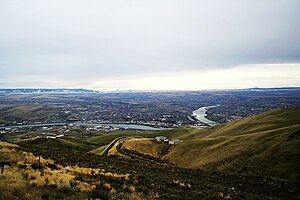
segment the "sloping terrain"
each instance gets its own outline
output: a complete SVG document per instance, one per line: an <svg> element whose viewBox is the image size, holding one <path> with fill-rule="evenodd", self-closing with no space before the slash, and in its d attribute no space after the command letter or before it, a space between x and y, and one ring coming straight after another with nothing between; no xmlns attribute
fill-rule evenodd
<svg viewBox="0 0 300 200"><path fill-rule="evenodd" d="M30 121L43 121L47 120L48 117L52 115L56 115L54 114L59 111L58 109L50 106L44 105L37 105L33 104L23 105L13 105L15 104L10 105L0 104L0 114L1 112L0 118L0 122L3 126L5 124L9 124L12 122L16 121L20 122L29 120Z"/></svg>
<svg viewBox="0 0 300 200"><path fill-rule="evenodd" d="M299 109L278 109L238 121L206 129L181 128L150 133L146 132L126 131L101 135L91 138L75 138L67 137L52 139L45 139L25 140L18 142L17 152L22 151L32 152L36 157L41 156L46 159L51 159L56 164L51 167L59 166L62 172L69 172L72 168L80 169L80 173L72 176L71 185L65 190L71 194L79 194L88 197L97 197L101 199L138 199L139 198L123 198L124 195L138 195L140 199L186 199L295 199L300 196L299 185L299 135L300 130L299 115ZM59 187L49 186L50 182L46 182L38 186L32 185L29 189L38 191L40 196L45 193L45 189L49 190L50 200L61 194ZM157 142L152 138L161 134L171 139L180 138L184 141L173 146L167 143ZM86 169L91 170L105 170L105 177L98 173L82 174ZM43 178L45 169L36 168L35 172ZM88 191L82 192L79 187L84 182L84 186L90 186ZM4 184L0 187L11 189L10 186L6 186L7 179L0 178ZM92 154L88 152L100 146L104 146ZM118 180L119 174L128 176L129 178ZM106 148L108 157L101 154ZM17 170L21 173L23 169L16 166ZM29 176L28 182L35 183ZM16 187L13 192L20 190ZM2 152L11 152L6 149Z"/></svg>
<svg viewBox="0 0 300 200"><path fill-rule="evenodd" d="M93 148L94 147L93 144L86 142L83 141L79 139L71 138L60 138L52 139L42 138L38 138L40 139L36 139L27 141L26 140L19 143L21 144L25 144L33 147L34 148L36 146L42 147L50 149L68 149L74 151L74 150L82 152L87 152Z"/></svg>
<svg viewBox="0 0 300 200"><path fill-rule="evenodd" d="M166 160L181 167L229 173L245 174L264 175L292 179L300 179L300 173L299 171L300 165L299 159L300 155L300 109L276 109L264 113L207 129L197 130L196 129L183 133L179 138L185 141L170 147L169 152L161 156L161 159ZM143 145L126 145L126 141L124 146L133 151L139 151L143 154ZM135 143L142 142L136 139Z"/></svg>
<svg viewBox="0 0 300 200"><path fill-rule="evenodd" d="M23 142L19 144L18 150L23 155L22 151L32 152L36 162L39 155L40 157L53 160L54 164L44 167L36 167L37 163L33 163L31 176L21 176L25 186L12 187L9 183L16 180L8 175L14 172L13 170L18 170L18 174L22 174L25 169L15 166L10 170L6 170L4 176L0 174L0 193L10 191L23 197L28 193L33 194L37 197L44 195L48 195L50 199L156 199L245 199L296 199L300 194L298 190L299 183L288 180L281 180L260 176L256 176L212 173L199 170L181 168L173 165L163 165L148 159L140 159L137 157L130 158L113 156L101 156L80 152L79 149L69 149L64 146L52 148L46 145L40 140L34 144ZM62 183L66 183L68 187L55 186L56 183L60 184L61 176L71 178ZM75 175L67 176L76 169ZM53 182L46 181L50 178ZM58 173L59 176L52 177ZM73 196L78 194L77 198ZM47 169L52 166L51 170ZM75 144L74 148L78 148ZM52 142L55 140L48 140Z"/></svg>
<svg viewBox="0 0 300 200"><path fill-rule="evenodd" d="M143 138L133 138L135 139L126 140L123 145L123 148L129 150L137 149L137 152L143 152L144 155L149 156L147 155L154 157L154 158L158 158L164 155L168 152L169 148L169 145L157 141L153 139Z"/></svg>

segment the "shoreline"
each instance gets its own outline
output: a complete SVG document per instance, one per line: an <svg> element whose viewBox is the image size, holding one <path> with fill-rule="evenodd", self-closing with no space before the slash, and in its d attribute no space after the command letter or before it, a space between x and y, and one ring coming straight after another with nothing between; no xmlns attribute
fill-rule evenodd
<svg viewBox="0 0 300 200"><path fill-rule="evenodd" d="M77 122L69 123L65 122L58 122L56 123L50 123L32 124L16 125L4 126L0 126L0 130L3 129L25 128L37 127L56 126L63 126L67 125L69 126L71 124L83 126L112 126L112 127L128 129L135 130L155 131L167 129L163 127L156 127L153 125L136 124L128 123L97 123Z"/></svg>

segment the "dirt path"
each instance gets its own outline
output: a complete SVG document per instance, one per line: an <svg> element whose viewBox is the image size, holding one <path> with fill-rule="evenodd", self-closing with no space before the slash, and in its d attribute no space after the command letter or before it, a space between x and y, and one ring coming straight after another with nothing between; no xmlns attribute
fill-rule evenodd
<svg viewBox="0 0 300 200"><path fill-rule="evenodd" d="M172 164L165 161L154 158L150 156L145 156L141 154L137 154L133 152L127 150L123 148L123 145L125 141L121 141L116 147L117 152L120 153L120 154L128 157L135 158L142 160L147 160L152 162L156 162L155 163L160 165L164 165L169 164L167 165L172 165ZM124 140L130 139L134 138L133 137L131 138L127 138Z"/></svg>
<svg viewBox="0 0 300 200"><path fill-rule="evenodd" d="M102 153L101 155L106 156L107 156L109 151L114 147L116 143L122 139L127 140L127 139L138 138L144 138L141 136L130 137L126 137L122 136L124 137L120 137L113 140L105 149Z"/></svg>
<svg viewBox="0 0 300 200"><path fill-rule="evenodd" d="M121 139L125 137L120 137L115 139L109 144L108 148L107 146L106 148L102 153L101 155L103 156L107 156L109 151L111 150L116 143L117 142Z"/></svg>

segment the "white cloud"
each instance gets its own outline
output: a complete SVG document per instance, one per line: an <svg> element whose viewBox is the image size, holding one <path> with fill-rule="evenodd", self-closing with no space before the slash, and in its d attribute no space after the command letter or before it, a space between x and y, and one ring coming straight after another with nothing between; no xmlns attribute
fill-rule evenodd
<svg viewBox="0 0 300 200"><path fill-rule="evenodd" d="M125 76L127 83L131 84L133 88L137 88L138 82L143 82L145 87L162 88L158 85L154 87L157 82L173 78L181 80L179 73L189 77L195 74L207 73L206 77L214 77L209 74L227 73L223 69L245 64L262 63L300 63L300 57L300 0L278 0L272 1L250 0L230 0L226 1L214 0L209 1L195 0L186 1L182 0L134 0L130 1L116 0L109 1L95 0L86 1L80 0L12 0L10 1L0 1L0 81L1 87L12 87L30 79L32 84L42 82L60 85L64 81L66 87L71 87L82 83L97 82L97 87L102 88L109 81L112 89L127 86L122 84L125 80L118 79ZM202 77L202 82L191 80L183 80L168 86L165 82L166 88L178 87L183 88L191 87L196 88L211 87L211 81L217 82L221 80L206 80ZM155 84L150 82L155 79Z"/></svg>
<svg viewBox="0 0 300 200"><path fill-rule="evenodd" d="M14 87L48 87L52 88L63 87L77 87L93 89L101 91L122 90L193 90L216 89L231 89L257 87L279 87L300 86L300 64L297 63L293 64L260 64L236 66L231 68L217 69L209 71L202 71L198 70L190 71L162 73L158 73L141 77L122 77L110 78L101 77L88 80L84 82L75 80L65 79L65 80L59 77L44 77L32 76L26 80L22 76L8 80L7 85L2 83L1 87L5 87L11 85ZM53 80L51 81L44 81L46 80Z"/></svg>
<svg viewBox="0 0 300 200"><path fill-rule="evenodd" d="M209 71L199 71L173 72L161 74L156 74L152 76L127 78L110 80L109 79L102 81L96 81L90 84L89 87L101 90L128 90L132 89L137 90L192 90L215 89L247 88L252 87L272 87L295 86L300 86L300 64L257 64L255 65L245 65L222 69L217 69Z"/></svg>

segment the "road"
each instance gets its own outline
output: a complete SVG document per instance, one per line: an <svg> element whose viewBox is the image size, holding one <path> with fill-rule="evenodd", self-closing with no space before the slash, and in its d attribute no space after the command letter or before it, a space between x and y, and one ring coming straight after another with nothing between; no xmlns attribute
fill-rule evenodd
<svg viewBox="0 0 300 200"><path fill-rule="evenodd" d="M163 165L167 164L167 162L150 156L146 156L141 154L137 154L133 152L127 150L123 148L123 145L125 141L121 141L116 147L116 151L122 155L133 158L141 159L142 160L146 160L157 163L158 164L163 164ZM144 138L141 136L137 136L135 137L121 137L117 138L110 143L108 147L103 151L101 155L106 156L107 156L109 151L115 146L115 144L121 140L126 140L136 138Z"/></svg>

